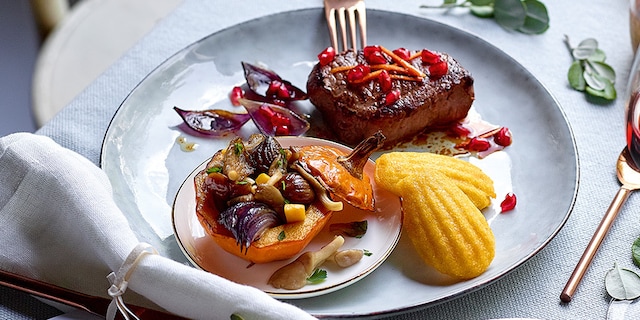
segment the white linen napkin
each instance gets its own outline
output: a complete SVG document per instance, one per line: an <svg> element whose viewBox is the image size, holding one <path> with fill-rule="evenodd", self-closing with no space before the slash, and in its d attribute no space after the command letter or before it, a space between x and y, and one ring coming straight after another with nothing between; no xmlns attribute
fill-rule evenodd
<svg viewBox="0 0 640 320"><path fill-rule="evenodd" d="M124 216L113 200L111 186L104 172L80 155L62 147L47 137L26 133L17 133L0 138L0 263L0 268L88 294L108 297L107 292L110 285L106 278L109 273L118 271L129 254L139 243ZM184 317L198 319L228 319L234 313L246 319L315 319L311 315L291 305L274 299L258 289L236 284L217 276L179 263L158 255L145 255L129 277L128 288L168 311Z"/></svg>

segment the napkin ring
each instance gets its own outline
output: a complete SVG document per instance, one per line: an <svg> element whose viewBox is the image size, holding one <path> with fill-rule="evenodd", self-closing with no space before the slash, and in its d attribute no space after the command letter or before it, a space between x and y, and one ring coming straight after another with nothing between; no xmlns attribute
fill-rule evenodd
<svg viewBox="0 0 640 320"><path fill-rule="evenodd" d="M108 289L108 293L113 299L108 307L106 319L115 319L116 312L120 311L125 319L130 320L129 315L138 320L140 319L126 306L122 297L126 290L128 285L128 280L140 261L147 255L152 254L159 254L150 244L144 243L139 243L130 253L116 273L112 272L107 277L112 286Z"/></svg>

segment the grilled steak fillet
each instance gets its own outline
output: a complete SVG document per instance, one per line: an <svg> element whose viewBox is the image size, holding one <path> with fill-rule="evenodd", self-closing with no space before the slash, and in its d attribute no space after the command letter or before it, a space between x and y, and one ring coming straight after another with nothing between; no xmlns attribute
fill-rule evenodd
<svg viewBox="0 0 640 320"><path fill-rule="evenodd" d="M438 53L443 61L448 62L448 72L442 77L429 78L429 66L423 63L419 56L409 63L427 75L421 82L396 79L392 80L392 87L400 89L400 98L394 103L385 107L385 94L381 91L379 83L375 80L360 84L348 84L347 79L347 72L331 72L332 69L341 66L354 66L360 64L368 65L361 50L357 52L350 50L336 55L332 62L324 66L317 64L310 73L307 83L307 92L310 100L323 115L324 120L339 140L350 145L354 145L380 130L387 138L385 145L390 145L410 138L430 127L446 125L465 117L474 99L473 79L470 73L457 63L452 57L445 53Z"/></svg>

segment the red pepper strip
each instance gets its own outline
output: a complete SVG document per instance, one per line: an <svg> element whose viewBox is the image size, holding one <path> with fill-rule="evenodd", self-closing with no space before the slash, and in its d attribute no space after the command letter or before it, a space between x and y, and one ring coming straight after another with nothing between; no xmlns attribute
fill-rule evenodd
<svg viewBox="0 0 640 320"><path fill-rule="evenodd" d="M372 72L360 79L352 81L351 83L356 84L358 84L368 82L373 80L377 78L378 76L382 71L383 70L377 70Z"/></svg>
<svg viewBox="0 0 640 320"><path fill-rule="evenodd" d="M423 81L423 79L419 77L414 77L402 75L392 74L390 75L392 79L408 81L414 81L419 82Z"/></svg>
<svg viewBox="0 0 640 320"><path fill-rule="evenodd" d="M391 51L381 46L381 50L388 55L399 65L400 65L405 68L409 74L414 76L424 78L426 75L422 72L406 61Z"/></svg>

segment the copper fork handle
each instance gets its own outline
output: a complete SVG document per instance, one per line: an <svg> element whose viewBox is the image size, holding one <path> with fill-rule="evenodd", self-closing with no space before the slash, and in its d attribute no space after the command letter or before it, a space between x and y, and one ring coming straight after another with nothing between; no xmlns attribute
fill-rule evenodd
<svg viewBox="0 0 640 320"><path fill-rule="evenodd" d="M623 205L632 191L623 185L618 191L612 202L607 210L588 245L565 286L560 296L561 301L567 303L571 301L576 290L593 259L596 253Z"/></svg>

